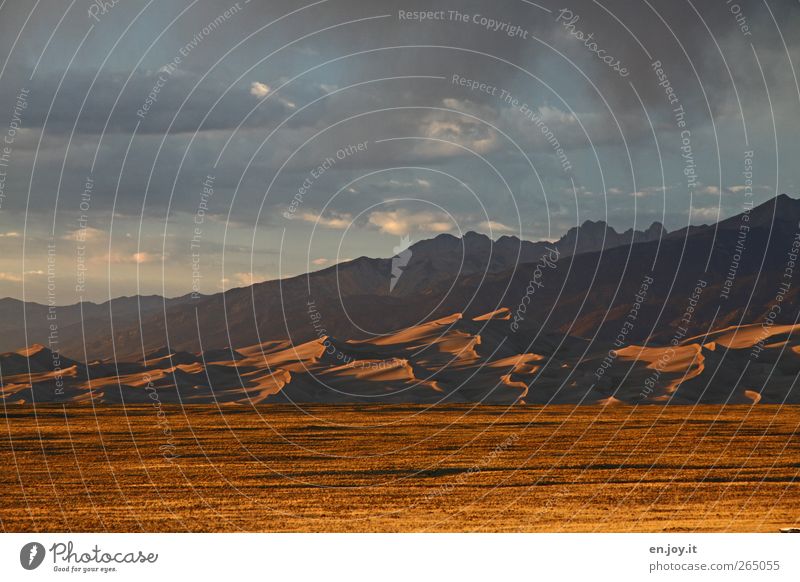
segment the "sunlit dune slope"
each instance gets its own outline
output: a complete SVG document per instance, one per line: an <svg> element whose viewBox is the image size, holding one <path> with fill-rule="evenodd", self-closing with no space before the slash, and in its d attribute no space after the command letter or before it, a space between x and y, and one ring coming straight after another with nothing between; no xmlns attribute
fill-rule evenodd
<svg viewBox="0 0 800 582"><path fill-rule="evenodd" d="M283 341L270 341L242 348L211 350L199 354L163 349L152 352L138 362L115 363L107 361L85 364L64 358L41 345L1 355L2 387L0 395L7 403L83 402L109 403L163 403L241 405L280 402L350 403L354 402L411 403L466 402L501 404L587 404L800 403L800 391L792 389L800 367L799 328L791 325L729 327L673 345L630 345L614 351L608 343L544 334L534 328L512 331L510 310L502 309L472 318L455 314L366 340L348 340L326 336L296 345Z"/></svg>

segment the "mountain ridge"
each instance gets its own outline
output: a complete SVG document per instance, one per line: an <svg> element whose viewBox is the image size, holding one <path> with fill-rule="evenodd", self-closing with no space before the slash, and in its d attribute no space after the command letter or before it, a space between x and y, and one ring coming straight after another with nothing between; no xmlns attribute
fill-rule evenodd
<svg viewBox="0 0 800 582"><path fill-rule="evenodd" d="M146 353L168 346L172 349L193 352L251 345L266 341L307 342L319 336L307 305L314 300L323 328L333 336L360 340L461 311L472 317L504 307L516 311L538 261L547 248L559 248L558 269L545 269L544 282L526 316L528 322L555 332L584 337L612 338L617 332L630 301L651 265L655 265L656 281L631 339L669 341L670 328L683 314L686 295L702 275L711 279L700 304L714 312L707 297L717 294L734 255L742 214L713 225L697 226L666 234L658 222L644 231L629 230L609 240L607 223L587 221L566 233L559 241L530 243L506 236L495 241L476 233L459 238L445 234L414 244L411 257L394 289L390 289L392 258L361 258L283 280L272 280L211 295L166 299L156 296L119 298L103 304L83 305L84 320L66 308L59 308L60 352L73 359L138 359ZM715 324L758 321L765 313L774 291L757 284L761 266L760 256L766 256L765 270L778 270L783 250L800 218L800 201L782 195L750 210L748 248L738 274L735 292ZM0 312L0 351L14 350L25 343L47 342L46 306L16 303L17 317ZM581 252L601 242L614 244L624 236L634 244L615 245L599 250ZM21 306L27 309L28 341L21 336ZM704 308L692 323L693 329L710 324ZM746 292L753 286L756 294L750 299ZM660 309L652 302L665 302Z"/></svg>

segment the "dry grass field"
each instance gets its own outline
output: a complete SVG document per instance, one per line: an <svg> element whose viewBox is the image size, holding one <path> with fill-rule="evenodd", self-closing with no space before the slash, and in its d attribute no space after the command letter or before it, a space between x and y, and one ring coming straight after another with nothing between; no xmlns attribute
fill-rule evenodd
<svg viewBox="0 0 800 582"><path fill-rule="evenodd" d="M163 407L161 417L153 406L60 406L8 407L0 420L0 525L4 531L540 531L554 532L767 531L800 524L800 441L797 434L800 412L797 407L757 406L588 407L470 406L314 406L299 410L290 406Z"/></svg>

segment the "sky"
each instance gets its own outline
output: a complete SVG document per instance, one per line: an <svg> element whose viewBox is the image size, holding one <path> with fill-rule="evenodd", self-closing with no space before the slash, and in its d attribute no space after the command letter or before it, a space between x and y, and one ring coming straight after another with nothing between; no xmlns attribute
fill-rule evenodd
<svg viewBox="0 0 800 582"><path fill-rule="evenodd" d="M319 269L359 256L390 257L398 247L444 233L459 236L467 231L551 241L585 220L604 220L619 231L662 222L669 229L718 221L784 192L798 196L799 57L800 7L795 1L604 0L563 3L546 0L415 2L331 0L304 2L128 0L121 2L11 0L0 9L0 296L60 304L138 294L208 293Z"/></svg>

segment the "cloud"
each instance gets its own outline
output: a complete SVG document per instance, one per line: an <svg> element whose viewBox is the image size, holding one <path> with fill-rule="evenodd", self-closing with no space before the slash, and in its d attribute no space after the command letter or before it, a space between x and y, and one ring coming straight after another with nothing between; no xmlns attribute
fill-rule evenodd
<svg viewBox="0 0 800 582"><path fill-rule="evenodd" d="M107 233L103 230L86 226L88 227L72 230L62 237L63 240L69 240L79 242L92 242L101 241L106 239Z"/></svg>
<svg viewBox="0 0 800 582"><path fill-rule="evenodd" d="M233 280L238 284L244 286L249 286L262 281L266 279L264 276L255 274L251 272L238 272L233 275Z"/></svg>
<svg viewBox="0 0 800 582"><path fill-rule="evenodd" d="M137 252L132 255L132 260L137 264L141 264L149 262L155 261L157 257L151 253L143 252Z"/></svg>
<svg viewBox="0 0 800 582"><path fill-rule="evenodd" d="M451 231L455 226L445 213L437 212L412 212L404 210L395 210L391 211L376 211L371 213L368 219L369 224L376 226L382 233L398 236L408 235L412 231L434 233L442 233Z"/></svg>
<svg viewBox="0 0 800 582"><path fill-rule="evenodd" d="M499 145L498 134L486 124L467 118L456 118L450 114L443 116L439 114L433 114L427 119L422 128L426 136L440 141L428 141L419 146L421 152L433 156L443 156L466 155L464 147L481 154L486 154L496 149ZM451 142L457 145L452 145L442 142Z"/></svg>
<svg viewBox="0 0 800 582"><path fill-rule="evenodd" d="M248 271L244 272L236 272L231 277L227 277L220 279L220 288L223 290L227 290L232 287L246 287L266 280L267 276L258 275Z"/></svg>
<svg viewBox="0 0 800 582"><path fill-rule="evenodd" d="M497 221L489 220L480 223L477 225L479 229L486 230L490 232L505 233L512 233L518 230Z"/></svg>
<svg viewBox="0 0 800 582"><path fill-rule="evenodd" d="M395 178L390 179L368 183L368 186L376 190L384 193L389 191L393 192L406 193L410 192L413 193L423 190L431 190L432 184L428 179L416 178L407 180L403 180ZM357 193L357 190L349 188L346 190L352 193Z"/></svg>
<svg viewBox="0 0 800 582"><path fill-rule="evenodd" d="M737 185L720 188L717 186L709 185L697 190L700 193L718 196L722 194L738 194L747 191L748 189L752 192L758 191L769 192L773 190L773 188L769 186L759 185L748 186L744 185Z"/></svg>
<svg viewBox="0 0 800 582"><path fill-rule="evenodd" d="M553 126L557 124L568 124L573 125L577 124L577 119L574 113L568 113L560 109L546 105L538 108L539 115L544 123L550 126Z"/></svg>
<svg viewBox="0 0 800 582"><path fill-rule="evenodd" d="M602 191L608 181L618 224L633 223L632 189L642 221L660 217L662 196L638 185L680 183L668 200L674 226L682 225L691 203L680 159L674 160L674 114L646 56L622 23L644 40L653 59L660 60L691 120L699 180L732 184L729 190L739 197L744 190L740 164L725 163L719 177L711 120L719 131L721 160L740 160L743 118L765 180L776 179L766 170L780 166L782 185L800 184L797 156L797 95L788 64L799 55L796 41L785 51L770 14L787 30L797 30L800 14L790 3L772 2L770 11L740 3L758 41L758 66L750 43L739 33L725 3L694 3L716 36L682 3L577 0L571 7L608 53L621 56L632 73L627 83L541 11L525 2L499 4L491 17L524 25L538 40L525 43L465 22L399 23L396 18L377 19L331 29L284 48L256 69L250 67L284 41L312 31L304 14L282 20L278 32L256 35L217 65L209 68L244 36L296 7L289 2L245 3L237 21L221 26L168 76L147 112L137 115L166 71L158 68L230 3L210 0L183 14L162 38L160 23L184 10L185 2L163 0L158 11L145 11L127 35L128 13L104 20L102 33L87 36L85 50L104 56L114 42L122 42L101 70L97 59L84 59L79 66L67 66L85 32L85 18L66 18L54 38L48 11L29 13L25 2L6 3L0 23L0 44L9 50L22 22L26 23L23 49L12 52L0 88L0 112L13 112L21 86L31 90L14 151L15 173L9 173L6 191L25 192L34 178L29 208L41 230L54 223L59 236L78 227L79 197L99 145L90 215L95 229L84 231L87 240L101 239L114 210L132 219L124 227L148 250L167 248L172 260L163 275L174 294L187 292L185 246L166 247L162 232L191 233L202 180L212 166L217 174L203 238L203 261L220 259L222 222L228 218L254 230L266 178L277 176L273 192L296 192L309 170L344 145L370 139L369 150L340 162L309 193L298 212L308 211L288 236L290 249L306 243L308 221L330 229L344 230L361 211L394 196L374 178L365 178L326 206L332 193L374 169L417 166L450 173L474 188L499 224L517 224L492 169L463 149L423 138L447 140L476 150L498 169L519 197L521 216L531 237L559 236L577 213L583 218L604 219L608 210ZM382 232L456 231L447 217L384 213L362 219L356 226L368 230L348 252L362 255ZM433 184L397 172L415 198L431 197L473 228L486 216L475 212L474 200L443 178L418 173ZM316 3L307 16L323 26L408 7L393 3L371 5L367 15L364 2ZM568 178L541 128L500 94L504 89L547 125L569 157L580 196L576 204ZM25 197L9 197L3 206L6 229L13 231L25 220ZM113 260L133 266L157 259L129 244L116 248ZM272 227L289 197L270 195L263 212ZM492 95L454 83L455 73L499 89ZM537 181L522 153L528 155L543 180L550 216L543 214ZM36 75L31 76L30 48L50 46ZM485 1L467 0L453 4L465 13L486 13ZM365 53L317 68L325 60L379 46L389 49ZM306 263L302 254L286 258L285 269L298 273ZM300 108L341 88L286 121L264 145L263 138ZM717 217L715 209L696 209L692 215L707 222ZM149 289L164 289L157 269L150 269ZM664 177L660 174L655 139L663 140ZM496 126L519 144L521 152L480 119ZM53 196L61 187L62 202L53 218ZM693 202L710 207L719 200L705 195ZM781 129L775 148L771 113ZM9 247L22 239L8 234L0 238ZM21 276L22 268L10 263L1 269ZM229 267L230 273L251 269L246 262ZM534 80L511 63L518 63L540 77ZM92 244L92 258L110 250ZM729 69L720 61L723 54L738 66ZM543 218L566 216L551 227ZM157 40L154 50L145 55L142 48ZM144 232L136 232L144 209ZM277 170L297 150L279 177ZM767 86L773 107L765 108ZM324 127L325 132L298 149ZM686 53L674 44L681 37Z"/></svg>
<svg viewBox="0 0 800 582"><path fill-rule="evenodd" d="M743 192L750 188L755 191L770 192L774 190L774 188L770 186L766 185L755 185L751 186L741 185L735 185L726 188L725 190L732 193L738 193Z"/></svg>
<svg viewBox="0 0 800 582"><path fill-rule="evenodd" d="M250 88L250 94L254 96L259 98L263 98L267 96L272 90L270 86L264 83L258 82L252 82Z"/></svg>
<svg viewBox="0 0 800 582"><path fill-rule="evenodd" d="M154 262L165 258L160 254L145 252L136 252L134 253L107 253L104 255L94 258L92 262L99 263L124 264L142 264Z"/></svg>
<svg viewBox="0 0 800 582"><path fill-rule="evenodd" d="M662 193L664 189L659 186L648 186L640 189L640 190L630 193L630 196L641 198L656 194Z"/></svg>
<svg viewBox="0 0 800 582"><path fill-rule="evenodd" d="M344 230L352 223L352 215L345 213L333 213L328 216L322 216L321 214L307 211L299 214L298 217L304 221L333 229Z"/></svg>
<svg viewBox="0 0 800 582"><path fill-rule="evenodd" d="M317 266L321 266L325 265L329 263L329 260L325 258L317 258L311 261L312 264Z"/></svg>
<svg viewBox="0 0 800 582"><path fill-rule="evenodd" d="M0 233L0 238L16 238L20 237L20 233L19 233L15 231L11 231L11 232L4 233Z"/></svg>
<svg viewBox="0 0 800 582"><path fill-rule="evenodd" d="M21 275L14 273L4 272L0 272L0 281L4 281L18 283L23 281L25 277L32 276L39 276L44 275L44 271L40 270L30 270L26 271Z"/></svg>
<svg viewBox="0 0 800 582"><path fill-rule="evenodd" d="M264 83L258 82L252 82L249 91L250 95L254 96L260 99L262 99L273 93L273 88ZM296 102L282 95L277 95L271 100L275 101L275 100L287 108L293 110L297 108Z"/></svg>
<svg viewBox="0 0 800 582"><path fill-rule="evenodd" d="M694 220L709 220L716 221L719 215L720 217L720 212L718 207L693 207L691 210L691 218Z"/></svg>

